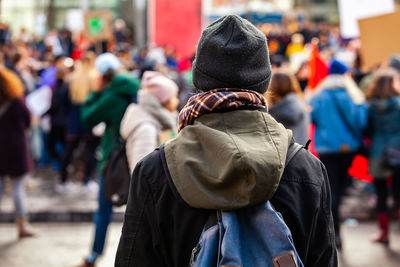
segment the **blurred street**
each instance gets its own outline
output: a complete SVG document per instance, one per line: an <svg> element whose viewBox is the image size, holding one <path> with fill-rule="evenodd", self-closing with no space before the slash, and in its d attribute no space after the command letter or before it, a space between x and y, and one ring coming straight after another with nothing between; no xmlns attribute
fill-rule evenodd
<svg viewBox="0 0 400 267"><path fill-rule="evenodd" d="M77 223L71 224L53 223L43 224L35 224L35 226L40 232L40 237L18 241L15 226L10 224L0 224L0 256L1 262L0 266L9 267L35 267L39 266L44 267L49 267L53 266L62 267L73 267L82 263L88 252L92 239L94 227L92 223ZM115 223L110 225L108 237L106 241L108 245L105 251L105 255L98 262L98 267L108 267L114 265L114 260L122 225L121 223Z"/></svg>
<svg viewBox="0 0 400 267"><path fill-rule="evenodd" d="M59 223L35 224L35 226L40 232L40 238L26 239L18 242L14 225L8 224L0 224L0 252L1 266L14 267L38 267L36 266L47 267L55 266L62 267L72 267L81 263L86 254L91 241L93 229L93 225L89 223L75 223L71 224ZM343 228L344 248L342 253L339 253L340 261L339 267L374 267L378 266L393 267L399 266L400 258L400 231L397 224L392 223L391 236L391 244L388 248L379 244L370 243L369 237L376 232L376 225L372 222L364 222L354 227L344 226ZM107 248L103 257L99 259L98 266L103 267L113 266L116 251L119 239L122 224L118 223L113 223L110 228L107 243Z"/></svg>
<svg viewBox="0 0 400 267"><path fill-rule="evenodd" d="M48 168L33 173L26 181L27 197L27 204L30 215L31 222L92 222L93 214L97 208L98 185L94 182L89 190L83 186L82 182L77 179L73 179L69 186L69 191L61 193L55 191L58 180L56 172ZM5 195L1 204L0 222L6 222L11 223L14 219L12 195L10 188L6 186ZM124 206L119 208L115 208L113 217L114 221L123 221Z"/></svg>

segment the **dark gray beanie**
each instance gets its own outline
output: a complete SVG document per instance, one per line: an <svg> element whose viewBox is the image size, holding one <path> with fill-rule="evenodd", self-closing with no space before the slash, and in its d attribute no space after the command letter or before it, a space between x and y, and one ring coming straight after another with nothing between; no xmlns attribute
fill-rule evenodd
<svg viewBox="0 0 400 267"><path fill-rule="evenodd" d="M253 90L261 93L265 93L269 85L271 74L271 68L266 38L264 34L248 21L236 15L229 15L221 18L209 25L203 32L197 47L196 56L193 65L193 81L195 88L204 91L220 88L239 88Z"/></svg>

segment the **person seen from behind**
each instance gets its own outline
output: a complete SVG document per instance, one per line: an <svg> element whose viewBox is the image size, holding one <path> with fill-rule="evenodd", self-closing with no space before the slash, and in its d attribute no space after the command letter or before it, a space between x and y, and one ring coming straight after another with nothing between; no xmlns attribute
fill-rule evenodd
<svg viewBox="0 0 400 267"><path fill-rule="evenodd" d="M4 66L4 59L1 54L0 73L0 204L5 187L5 182L6 178L10 178L12 189L15 213L15 220L18 230L18 238L31 237L38 234L28 223L28 214L25 202L26 198L25 185L24 183L26 175L32 170L33 164L30 152L27 134L31 121L30 113L25 105L23 97L24 95L24 87L18 76Z"/></svg>
<svg viewBox="0 0 400 267"><path fill-rule="evenodd" d="M386 244L389 244L389 233L390 217L387 203L388 193L388 178L392 176L392 192L400 226L400 123L400 79L398 74L393 70L385 70L379 73L379 71L375 80L367 91L367 98L369 103L369 107L371 143L369 158L369 172L374 178L374 183L377 196L377 202L378 222L380 233L372 239L373 241ZM394 160L396 164L390 164L390 160Z"/></svg>
<svg viewBox="0 0 400 267"><path fill-rule="evenodd" d="M120 129L122 137L127 140L126 147L126 152L130 170L130 173L132 173L136 163L159 146L161 132L166 130L166 133L171 135L177 129L175 112L179 103L178 94L178 87L173 81L162 74L154 71L146 71L143 75L141 84L142 88L138 93L138 104L130 104L122 120Z"/></svg>
<svg viewBox="0 0 400 267"><path fill-rule="evenodd" d="M305 266L337 266L337 259L331 210L329 182L323 164L303 147L284 169L288 149L294 143L291 132L275 121L267 111L267 101L264 95L269 85L271 73L267 42L264 34L248 21L235 15L227 15L209 25L203 32L197 47L196 57L193 66L193 83L197 90L180 113L177 137L162 145L139 162L133 172L123 228L114 266L188 266L207 221L216 210L235 211L270 201L281 214L292 234L295 247Z"/></svg>
<svg viewBox="0 0 400 267"><path fill-rule="evenodd" d="M112 214L112 206L109 200L105 199L104 192L102 175L105 162L116 145L120 144L120 123L125 112L139 88L139 81L126 72L123 72L122 65L116 56L110 53L105 53L97 57L95 64L97 70L100 74L100 83L96 91L92 92L88 97L81 108L81 118L84 126L90 129L102 122L106 123L105 131L100 144L102 158L100 159L98 164L99 186L98 201L99 206L94 218L95 228L95 233L92 250L82 266L94 266L96 260L103 252L108 226L110 222Z"/></svg>
<svg viewBox="0 0 400 267"><path fill-rule="evenodd" d="M69 106L68 93L69 89L69 85L66 80L68 72L65 68L59 68L56 75L57 79L55 84L53 90L51 101L51 105L49 109L44 115L50 115L50 131L47 140L47 148L50 154L55 161L56 159L56 168L60 168L62 161L63 152L62 151L65 147L66 142L67 122L67 114Z"/></svg>
<svg viewBox="0 0 400 267"><path fill-rule="evenodd" d="M314 91L309 103L312 108L311 117L312 122L315 126L315 149L320 159L324 164L327 170L332 194L332 210L334 221L337 247L341 249L340 223L339 207L346 183L347 173L355 155L363 146L363 131L367 124L368 113L365 103L365 97L348 74L348 69L344 64L333 58L329 68L329 74L319 85Z"/></svg>
<svg viewBox="0 0 400 267"><path fill-rule="evenodd" d="M94 52L86 52L83 56L77 63L76 69L71 74L69 81L68 102L68 106L66 116L66 143L62 158L60 173L61 177L61 185L57 187L61 193L69 190L67 167L72 162L73 153L81 142L85 143L84 160L85 164L83 181L85 186L85 190L89 191L96 187L93 181L90 180L94 168L96 163L95 154L95 150L99 143L98 138L93 135L90 129L84 126L81 120L81 112L82 106L86 99L96 86L96 82L98 77L98 73L95 68L94 63L96 58Z"/></svg>
<svg viewBox="0 0 400 267"><path fill-rule="evenodd" d="M309 135L308 131L310 122L310 115L298 82L294 76L282 71L280 72L275 72L272 76L270 86L266 94L269 104L269 112L276 120L284 125L288 129L292 129L294 140L299 143L305 145L308 140Z"/></svg>

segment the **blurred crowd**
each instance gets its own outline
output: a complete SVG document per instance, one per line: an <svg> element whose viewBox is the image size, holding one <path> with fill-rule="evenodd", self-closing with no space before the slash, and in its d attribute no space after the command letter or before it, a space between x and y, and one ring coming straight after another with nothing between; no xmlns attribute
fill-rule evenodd
<svg viewBox="0 0 400 267"><path fill-rule="evenodd" d="M82 181L82 193L95 190L104 191L101 177L104 163L116 145L126 142L130 172L139 160L163 142L173 137L176 133L178 113L196 91L192 83L191 65L194 58L179 58L171 46L138 48L131 45L129 33L121 26L115 29L113 41L94 43L87 42L82 35L74 36L67 30L51 31L42 39L33 38L22 29L19 35L12 37L6 25L1 25L0 33L0 199L3 191L4 176L11 177L20 237L34 235L34 231L28 227L26 211L23 204L24 192L23 181L26 174L34 168L53 167L59 174L59 182L54 191L61 194L71 192L71 179ZM377 207L380 232L374 240L383 243L389 243L389 208L386 203L389 191L393 193L397 212L400 218L400 163L389 160L400 153L400 58L395 55L371 69L365 69L362 63L360 41L341 39L339 26L305 20L301 23L265 24L257 26L267 37L273 73L270 87L266 94L270 114L287 128L292 129L296 142L308 146L308 139L313 139L311 147L325 165L330 179L332 195L332 208L337 239L337 248L341 248L339 207L344 190L348 184L347 173L356 155L363 155L369 159L369 173L373 178L377 200ZM106 233L113 206L100 197L93 252L87 259L92 263L102 253Z"/></svg>

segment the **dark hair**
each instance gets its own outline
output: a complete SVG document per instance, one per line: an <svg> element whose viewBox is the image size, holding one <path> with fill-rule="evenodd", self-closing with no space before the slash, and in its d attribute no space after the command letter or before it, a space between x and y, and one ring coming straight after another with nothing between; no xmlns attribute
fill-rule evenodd
<svg viewBox="0 0 400 267"><path fill-rule="evenodd" d="M387 72L379 74L378 74L371 86L367 89L366 95L367 99L371 99L375 98L380 99L391 98L397 95L399 95L399 92L395 89L393 85L394 79L398 79L399 78L397 74L393 72Z"/></svg>
<svg viewBox="0 0 400 267"><path fill-rule="evenodd" d="M111 68L109 68L102 76L102 83L105 85L107 85L111 83L115 75L115 71Z"/></svg>
<svg viewBox="0 0 400 267"><path fill-rule="evenodd" d="M62 68L58 68L57 70L56 77L58 83L60 83L64 82L65 79L67 75L67 70Z"/></svg>
<svg viewBox="0 0 400 267"><path fill-rule="evenodd" d="M18 64L19 62L22 58L22 54L18 52L16 52L11 56L11 60L14 65Z"/></svg>
<svg viewBox="0 0 400 267"><path fill-rule="evenodd" d="M302 99L303 97L302 92L299 84L297 80L294 76L284 72L277 72L272 75L270 86L266 94L269 104L273 104L280 101L281 100L287 95L290 93L294 93L298 94Z"/></svg>

